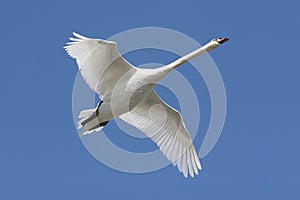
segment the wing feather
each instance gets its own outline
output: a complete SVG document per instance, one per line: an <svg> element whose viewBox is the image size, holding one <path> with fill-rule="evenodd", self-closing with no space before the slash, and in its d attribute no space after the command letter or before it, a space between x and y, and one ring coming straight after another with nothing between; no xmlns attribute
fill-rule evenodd
<svg viewBox="0 0 300 200"><path fill-rule="evenodd" d="M78 65L79 70L87 84L103 99L107 95L111 94L118 80L125 74L132 69L132 72L136 71L136 68L126 61L120 54L116 46L115 42L98 39L94 39L82 36L77 33L72 34L77 38L70 38L70 40L64 48L71 57L75 59Z"/></svg>
<svg viewBox="0 0 300 200"><path fill-rule="evenodd" d="M129 112L124 114L120 116L121 119L142 131L155 142L167 158L171 161L173 165L177 165L179 171L183 173L186 178L189 174L192 178L196 174L198 174L198 168L200 171L201 167L200 162L195 150L191 137L188 134L183 121L179 113L164 102L156 95L154 91L149 94L149 96Z"/></svg>

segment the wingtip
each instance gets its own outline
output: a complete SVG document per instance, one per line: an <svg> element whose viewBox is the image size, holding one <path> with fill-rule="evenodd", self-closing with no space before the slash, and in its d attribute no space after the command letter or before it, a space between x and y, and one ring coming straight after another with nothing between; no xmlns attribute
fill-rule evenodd
<svg viewBox="0 0 300 200"><path fill-rule="evenodd" d="M69 40L74 42L81 41L79 40L81 39L77 38L70 37Z"/></svg>
<svg viewBox="0 0 300 200"><path fill-rule="evenodd" d="M184 169L183 172L185 178L187 178L188 177L188 173L187 169Z"/></svg>
<svg viewBox="0 0 300 200"><path fill-rule="evenodd" d="M76 37L81 36L81 35L75 32L72 32L72 34Z"/></svg>
<svg viewBox="0 0 300 200"><path fill-rule="evenodd" d="M75 32L71 33L76 37L80 39L87 39L87 37L85 37Z"/></svg>
<svg viewBox="0 0 300 200"><path fill-rule="evenodd" d="M195 174L198 175L198 170L195 170Z"/></svg>
<svg viewBox="0 0 300 200"><path fill-rule="evenodd" d="M200 163L201 162L197 163L197 166L199 170L202 170L202 167Z"/></svg>

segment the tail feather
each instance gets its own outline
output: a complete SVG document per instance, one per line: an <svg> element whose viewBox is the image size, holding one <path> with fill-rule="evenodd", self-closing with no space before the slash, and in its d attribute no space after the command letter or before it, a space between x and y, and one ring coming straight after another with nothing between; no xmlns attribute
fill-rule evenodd
<svg viewBox="0 0 300 200"><path fill-rule="evenodd" d="M92 109L89 109L81 111L78 117L79 118L85 118L91 116L91 114L96 110Z"/></svg>
<svg viewBox="0 0 300 200"><path fill-rule="evenodd" d="M79 129L83 128L82 136L83 135L84 135L92 133L93 131L97 131L97 132L102 130L102 128L109 122L100 122L95 114L95 109L87 109L89 110L85 110L81 111L78 117L78 118L82 118L78 121L77 125L77 129Z"/></svg>
<svg viewBox="0 0 300 200"><path fill-rule="evenodd" d="M91 116L92 116L92 115L94 111L94 109L87 109L89 110L85 110L81 111L79 115L78 116L79 120L80 119L77 123L77 129L81 129L83 127L82 123L86 120Z"/></svg>

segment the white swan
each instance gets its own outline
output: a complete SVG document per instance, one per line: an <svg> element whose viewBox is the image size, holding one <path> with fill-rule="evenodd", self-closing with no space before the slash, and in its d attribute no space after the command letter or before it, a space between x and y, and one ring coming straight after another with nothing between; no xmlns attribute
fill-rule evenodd
<svg viewBox="0 0 300 200"><path fill-rule="evenodd" d="M156 83L177 67L191 59L214 49L224 42L228 41L228 38L220 38L214 39L202 47L171 63L162 67L155 69L143 69L137 68L130 64L119 54L115 42L98 39L87 38L76 33L72 34L77 38L70 38L71 41L64 47L69 55L76 60L80 71L87 84L99 95L102 100L95 109L84 110L80 113L79 118L83 118L78 122L78 128L84 127L83 134L87 134L95 131L99 131L107 124L109 120L119 117L126 122L139 129L154 141L167 158L187 177L188 173L193 177L201 167L200 162L194 147L192 140L188 134L180 114L158 97L154 90Z"/></svg>

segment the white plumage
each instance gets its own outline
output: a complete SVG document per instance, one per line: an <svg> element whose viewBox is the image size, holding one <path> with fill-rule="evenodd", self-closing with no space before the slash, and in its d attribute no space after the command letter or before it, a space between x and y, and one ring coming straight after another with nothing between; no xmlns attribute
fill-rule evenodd
<svg viewBox="0 0 300 200"><path fill-rule="evenodd" d="M185 125L179 112L168 105L158 97L154 90L155 84L165 76L172 70L185 62L193 58L217 47L228 40L227 38L218 38L211 41L202 47L177 60L170 64L156 69L142 69L134 67L123 58L118 51L115 42L98 39L87 38L76 33L73 33L76 38L70 38L71 41L64 47L69 55L76 60L81 74L88 85L99 95L102 100L99 104L96 109L85 110L80 113L79 118L83 118L78 123L78 128L84 127L83 134L87 134L95 131L100 131L106 124L110 120L119 117L126 122L137 128L143 132L157 144L160 149L171 162L178 167L179 171L183 173L186 178L189 174L193 177L201 168L200 162L191 138L187 132Z"/></svg>

